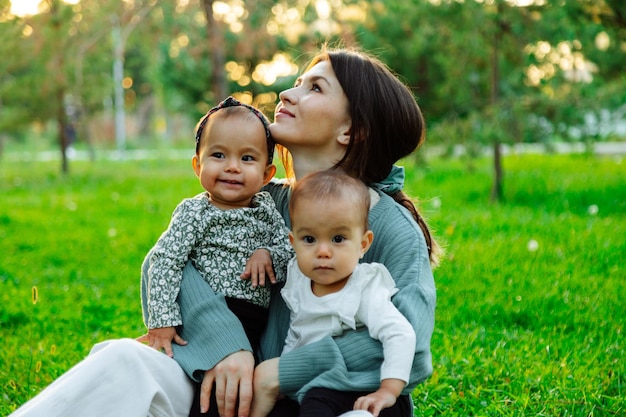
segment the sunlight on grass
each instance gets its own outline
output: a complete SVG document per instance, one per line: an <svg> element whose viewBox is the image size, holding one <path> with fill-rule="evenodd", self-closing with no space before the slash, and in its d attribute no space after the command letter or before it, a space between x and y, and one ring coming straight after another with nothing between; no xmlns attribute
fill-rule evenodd
<svg viewBox="0 0 626 417"><path fill-rule="evenodd" d="M459 160L434 160L418 167L414 160L406 160L408 193L418 197L424 215L447 250L447 257L435 273L438 290L437 320L432 342L434 375L414 391L416 415L432 416L483 415L487 416L550 415L584 416L619 415L626 412L624 353L624 274L622 266L626 245L626 167L618 159L577 156L510 156L505 159L505 202L496 205L489 202L491 179L489 160L476 161L471 171ZM139 300L139 269L144 256L168 224L170 214L181 199L202 191L187 161L73 162L71 176L59 176L57 163L20 164L3 162L0 169L0 335L4 343L0 356L0 414L6 415L87 355L93 343L116 337L134 337L143 333Z"/></svg>
<svg viewBox="0 0 626 417"><path fill-rule="evenodd" d="M438 290L437 327L433 340L435 374L415 391L417 415L620 415L624 410L623 320L626 310L622 301L625 274L618 269L626 249L626 167L618 160L571 156L527 156L506 158L505 202L498 204L489 203L490 174L488 160L469 173L460 164L432 165L409 186L422 198L426 214L447 245L448 258L436 272ZM435 198L442 201L435 206L430 203Z"/></svg>

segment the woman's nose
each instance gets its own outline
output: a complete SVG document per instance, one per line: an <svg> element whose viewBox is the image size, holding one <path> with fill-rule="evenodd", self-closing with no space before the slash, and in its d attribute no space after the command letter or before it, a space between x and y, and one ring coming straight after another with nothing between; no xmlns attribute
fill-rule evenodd
<svg viewBox="0 0 626 417"><path fill-rule="evenodd" d="M294 92L296 87L291 87L293 88L286 89L279 93L279 97L280 101L284 103L286 102L292 105L295 101L295 96Z"/></svg>

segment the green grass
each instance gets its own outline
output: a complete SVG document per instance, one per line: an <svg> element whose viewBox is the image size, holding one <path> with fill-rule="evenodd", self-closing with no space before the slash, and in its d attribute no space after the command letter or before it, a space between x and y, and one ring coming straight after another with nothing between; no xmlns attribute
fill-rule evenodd
<svg viewBox="0 0 626 417"><path fill-rule="evenodd" d="M447 249L447 260L435 271L438 293L436 329L432 341L434 375L414 391L416 415L461 416L615 416L626 413L626 377L624 361L624 291L626 243L626 162L616 158L537 155L533 156L510 156L505 159L505 203L489 203L491 179L489 161L481 159L470 172L460 161L430 161L426 169L413 167L413 161L407 161L409 193L422 199L423 212ZM70 177L59 176L57 163L0 161L0 400L0 415L8 414L85 356L93 344L111 337L137 336L143 333L139 301L139 269L144 256L168 223L172 210L179 201L200 191L187 160L131 162L72 162ZM33 303L33 287L38 291L37 303ZM529 250L529 242L536 242L536 250Z"/></svg>

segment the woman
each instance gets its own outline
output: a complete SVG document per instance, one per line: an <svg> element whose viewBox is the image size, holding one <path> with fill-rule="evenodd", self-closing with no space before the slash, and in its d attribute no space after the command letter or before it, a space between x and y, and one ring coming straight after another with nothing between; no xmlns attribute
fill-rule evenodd
<svg viewBox="0 0 626 417"><path fill-rule="evenodd" d="M437 261L438 249L425 224L407 197L401 192L403 176L392 164L416 149L424 140L423 118L409 90L380 62L363 54L341 50L321 52L311 63L294 87L281 93L271 131L284 156L292 155L284 161L293 181L316 170L340 167L371 185L373 198L369 221L376 240L362 261L385 263L400 290L392 300L414 327L417 337L415 357L409 383L401 400L407 404L407 416L412 415L410 391L432 373L430 341L434 325L435 287L430 264ZM213 388L220 415L227 417L248 415L252 396L252 379L255 361L241 324L228 308L222 296L213 294L197 272L188 265L184 273L179 298L184 327L179 335L188 342L186 346L173 345L174 359L141 344L127 340L110 341L96 346L96 351L16 412L14 416L38 415L67 416L74 412L83 416L132 415L187 415L192 402L192 385L185 374L202 383L200 391L201 409L207 409ZM377 388L382 351L379 343L370 339L367 332L350 331L335 339L328 337L282 356L279 363L279 380L266 382L274 391L293 396L310 384L344 390ZM280 356L289 323L289 312L280 298L278 287L274 287L269 322L262 341L261 360ZM267 186L289 227L288 208L289 188L275 183ZM274 416L293 415L276 408Z"/></svg>
<svg viewBox="0 0 626 417"><path fill-rule="evenodd" d="M412 414L409 392L432 373L430 340L434 324L435 290L430 263L436 264L439 251L424 222L408 198L401 191L403 175L392 164L416 149L424 141L424 127L422 115L410 91L379 61L361 53L341 51L324 51L314 58L294 87L281 93L270 133L282 148L283 162L294 181L313 171L339 167L371 185L375 194L369 220L375 237L373 245L362 262L380 262L386 265L400 290L392 301L413 325L417 336L417 344L411 378L403 399L407 404L407 416ZM284 355L279 361L280 381L266 381L275 391L295 397L302 390L314 385L343 390L376 389L379 383L377 370L382 359L382 348L364 332L349 332L335 339L327 338ZM250 395L250 370L236 364L236 358L247 357L246 364L251 367L252 355L247 352L237 352L235 348L245 343L233 331L224 337L232 342L232 354L214 368L209 361L201 365L190 357L178 360L190 375L209 368L202 385L201 402L206 406L211 385L215 382L218 408L228 416L233 416L238 395L240 416L247 413ZM289 313L275 288L270 309L270 321L262 342L262 360L279 356L289 323ZM289 226L288 210L289 188L271 183L266 189L273 195L277 206ZM215 330L208 328L194 332L197 345L204 346L214 338ZM232 378L224 379L221 367L233 367ZM208 312L206 318L196 317L198 326L210 324ZM197 294L200 288L193 288L188 294ZM199 302L197 298L188 305Z"/></svg>

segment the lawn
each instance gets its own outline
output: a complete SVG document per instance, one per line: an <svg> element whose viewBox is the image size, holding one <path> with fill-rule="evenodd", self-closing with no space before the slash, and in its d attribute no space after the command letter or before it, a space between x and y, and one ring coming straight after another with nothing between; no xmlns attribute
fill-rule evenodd
<svg viewBox="0 0 626 417"><path fill-rule="evenodd" d="M505 157L505 202L497 204L489 203L491 176L488 160L477 160L471 170L460 160L431 160L425 168L407 159L407 192L420 197L425 216L446 248L447 258L435 272L438 291L437 320L432 342L434 375L414 391L416 415L463 416L614 416L626 414L626 380L624 360L624 291L626 244L626 161L613 157L528 155ZM8 414L86 355L94 343L113 337L134 337L144 333L139 302L139 270L143 257L167 225L172 210L181 199L201 191L187 159L145 161L72 161L70 176L58 175L59 162L0 162L0 393L0 415Z"/></svg>

